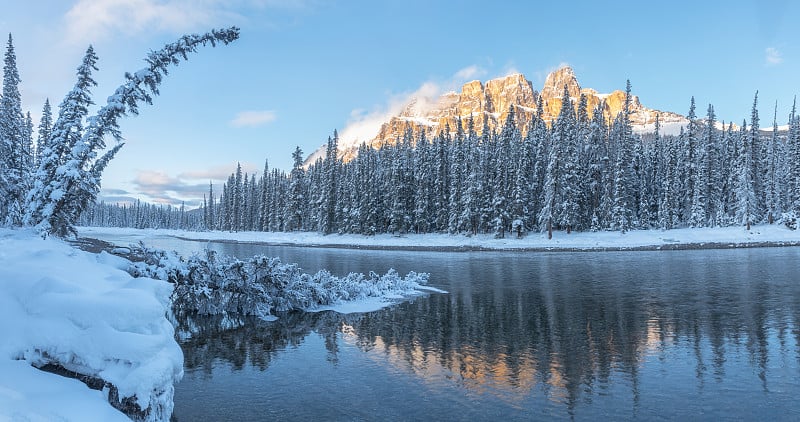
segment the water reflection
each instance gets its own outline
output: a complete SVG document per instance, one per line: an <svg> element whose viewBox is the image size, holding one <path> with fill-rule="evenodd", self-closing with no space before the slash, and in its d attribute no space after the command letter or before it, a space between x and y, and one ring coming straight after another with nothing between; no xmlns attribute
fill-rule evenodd
<svg viewBox="0 0 800 422"><path fill-rule="evenodd" d="M690 392L723 390L733 399L749 397L755 388L767 394L774 390L791 397L800 392L800 288L796 280L798 250L789 248L772 250L602 254L512 254L484 255L479 261L463 255L449 262L447 280L440 280L450 294L437 294L368 314L342 315L331 312L285 314L275 321L185 318L179 327L188 371L201 370L210 376L220 360L240 369L246 365L266 371L276 356L303 343L312 332L324 337L328 362L337 365L341 344L354 345L370 359L417 377L422 383L452 385L522 408L535 395L565 406L570 416L580 404L591 405L626 388L636 416L643 396L654 397L675 391L665 402L692 399L681 395L690 383ZM436 269L420 268L432 272L436 281Z"/></svg>

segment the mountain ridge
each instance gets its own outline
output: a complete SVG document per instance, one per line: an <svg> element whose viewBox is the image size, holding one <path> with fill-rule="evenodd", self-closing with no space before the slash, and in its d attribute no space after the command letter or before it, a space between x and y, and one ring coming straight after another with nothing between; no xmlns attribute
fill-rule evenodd
<svg viewBox="0 0 800 422"><path fill-rule="evenodd" d="M394 144L410 128L416 138L423 131L429 139L449 126L451 134L455 132L459 118L465 121L472 115L478 134L482 131L484 118L492 131L503 124L512 106L519 122L526 122L535 115L540 96L543 103L543 119L549 123L555 120L560 110L565 85L576 108L582 94L586 97L589 115L600 105L607 121L611 121L624 108L625 92L619 89L605 95L591 88L582 88L571 66L563 66L548 74L540 92L535 89L533 83L520 73L514 73L487 81L473 80L463 84L460 92L450 91L431 101L412 97L399 113L383 123L372 139L362 140L340 139L338 144L339 156L346 161L355 157L359 146L364 142L375 149L385 144ZM631 99L631 121L636 132L652 132L657 114L663 128L669 131L675 131L689 121L678 113L651 109L641 104L638 96L633 95ZM325 144L306 159L306 165L310 165L325 153Z"/></svg>

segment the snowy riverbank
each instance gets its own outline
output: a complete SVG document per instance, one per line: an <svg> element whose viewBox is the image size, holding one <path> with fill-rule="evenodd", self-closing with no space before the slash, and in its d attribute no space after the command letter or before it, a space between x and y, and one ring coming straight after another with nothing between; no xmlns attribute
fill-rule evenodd
<svg viewBox="0 0 800 422"><path fill-rule="evenodd" d="M427 286L427 274L410 273L405 278L390 270L386 275L350 274L340 278L323 271L316 274L303 274L297 266L260 256L243 262L221 257L215 258L213 263L196 256L185 258L171 252L153 252L159 259L154 263L136 262L103 252L98 254L81 251L58 239L43 240L31 230L0 229L0 368L0 420L69 420L92 421L129 420L118 408L139 420L168 420L172 414L174 385L183 375L183 355L174 338L174 327L167 318L170 307L189 312L220 314L230 312L274 319L272 312L294 309L313 311L331 310L342 313L368 312L423 294L443 291ZM187 284L174 280L179 273L183 277L200 276ZM177 292L176 303L169 301L173 291ZM241 271L247 273L246 277L236 278Z"/></svg>
<svg viewBox="0 0 800 422"><path fill-rule="evenodd" d="M690 228L667 230L638 230L625 233L615 232L555 232L552 240L542 233L532 233L520 239L510 236L503 239L496 239L491 235L472 236L440 234L411 234L396 236L386 234L371 236L334 234L325 236L315 232L195 232L191 231L92 227L81 227L78 234L83 237L112 237L133 243L155 236L166 236L189 240L268 244L279 245L365 249L431 250L440 251L505 250L557 251L694 249L800 245L800 231L787 229L783 224L753 226L748 232L744 227Z"/></svg>
<svg viewBox="0 0 800 422"><path fill-rule="evenodd" d="M148 412L144 419L165 420L172 414L174 385L183 375L183 354L174 339L174 328L166 317L172 286L166 282L143 278L133 279L124 269L129 261L106 254L91 254L77 250L64 242L53 239L43 240L31 231L0 229L0 349L0 420L130 420L109 404L108 395L117 392L119 399L130 398ZM90 389L80 381L41 371L31 365L55 367L62 372L78 373L100 383L101 390Z"/></svg>

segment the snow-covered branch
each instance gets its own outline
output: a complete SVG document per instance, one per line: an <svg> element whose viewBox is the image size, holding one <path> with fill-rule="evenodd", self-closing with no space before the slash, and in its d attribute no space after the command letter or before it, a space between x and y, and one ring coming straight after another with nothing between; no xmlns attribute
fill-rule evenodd
<svg viewBox="0 0 800 422"><path fill-rule="evenodd" d="M313 310L326 306L371 298L395 298L421 294L419 290L425 290L430 274L411 272L402 278L394 269L382 275L371 272L367 275L360 273L351 273L343 277L337 277L324 270L313 274L304 273L296 264L286 264L275 258L256 256L243 261L233 258L217 256L215 252L211 251L184 259L174 252L152 249L140 245L141 262L133 263L128 272L137 277L145 277L169 281L176 285L172 297L173 308L176 313L195 313L207 315L226 314L253 315L264 318L271 316L276 312L295 310Z"/></svg>

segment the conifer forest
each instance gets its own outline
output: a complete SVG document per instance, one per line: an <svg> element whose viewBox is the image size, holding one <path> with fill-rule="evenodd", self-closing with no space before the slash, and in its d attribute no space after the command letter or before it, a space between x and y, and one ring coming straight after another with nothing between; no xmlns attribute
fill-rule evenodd
<svg viewBox="0 0 800 422"><path fill-rule="evenodd" d="M663 135L657 119L653 133L635 133L630 120L631 83L627 85L625 107L612 121L606 121L600 107L589 111L585 97L571 99L565 87L560 113L553 122L544 121L541 101L531 121L519 121L513 105L498 131L471 117L459 120L455 128L445 127L432 139L408 130L402 138L373 147L362 144L353 160L343 161L338 151L338 133L328 139L325 157L308 164L298 146L293 155L294 166L289 173L265 165L262 174L243 174L239 166L217 193L211 184L200 211L138 203L132 205L94 204L80 218L81 225L237 231L314 231L322 233L391 234L418 233L493 234L497 237L522 236L530 232L617 231L687 227L749 226L756 223L785 224L794 229L800 209L800 119L793 105L788 117L788 130L779 130L777 105L771 127L762 131L756 92L750 117L739 124L719 122L711 104L701 116L692 97L686 123L678 135Z"/></svg>

